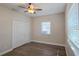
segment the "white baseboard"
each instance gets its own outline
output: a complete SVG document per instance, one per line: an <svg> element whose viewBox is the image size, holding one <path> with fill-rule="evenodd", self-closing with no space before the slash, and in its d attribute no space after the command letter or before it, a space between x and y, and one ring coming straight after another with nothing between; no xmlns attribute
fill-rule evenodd
<svg viewBox="0 0 79 59"><path fill-rule="evenodd" d="M60 46L64 46L65 48L65 45L63 44L54 43L46 42L42 41L32 40L32 42L36 42L41 43L48 44Z"/></svg>
<svg viewBox="0 0 79 59"><path fill-rule="evenodd" d="M23 44L13 47L12 48L14 49L19 47L23 45L31 42L31 40L29 41L23 43Z"/></svg>
<svg viewBox="0 0 79 59"><path fill-rule="evenodd" d="M0 54L1 57L2 55L7 53L13 50L14 49L10 49L5 51L1 53Z"/></svg>
<svg viewBox="0 0 79 59"><path fill-rule="evenodd" d="M14 48L13 46L11 49L5 51L4 52L0 53L0 57L1 55L5 54L13 50L13 49L18 48L16 47ZM31 42L31 40L21 45L19 45L22 46L23 45ZM19 47L19 46L18 46Z"/></svg>
<svg viewBox="0 0 79 59"><path fill-rule="evenodd" d="M62 46L66 47L65 46L64 44L53 43L41 41L32 40L27 43L32 42L36 42L41 43L54 45ZM13 50L13 48L10 49L5 51L1 53L0 52L0 56Z"/></svg>

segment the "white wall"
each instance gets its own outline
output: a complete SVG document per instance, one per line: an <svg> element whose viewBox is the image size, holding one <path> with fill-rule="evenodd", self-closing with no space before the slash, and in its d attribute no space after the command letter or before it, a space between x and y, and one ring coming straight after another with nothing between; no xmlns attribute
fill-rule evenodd
<svg viewBox="0 0 79 59"><path fill-rule="evenodd" d="M33 18L32 23L32 37L34 41L40 42L44 43L43 42L45 43L49 43L57 45L61 45L64 46L65 40L65 22L64 13L60 13L58 14L50 15L46 16L42 16ZM42 35L41 32L41 25L40 27L41 23L42 22L46 22L44 21L49 21L51 24L51 34L49 35Z"/></svg>
<svg viewBox="0 0 79 59"><path fill-rule="evenodd" d="M21 21L25 22L26 24L27 29L26 32L27 34L25 38L24 38L26 41L26 43L28 39L29 40L32 38L30 37L31 33L30 31L31 25L30 18L23 15L19 13L15 12L3 7L4 6L0 6L0 55L12 49L12 37L13 39L12 34L12 23L14 20Z"/></svg>

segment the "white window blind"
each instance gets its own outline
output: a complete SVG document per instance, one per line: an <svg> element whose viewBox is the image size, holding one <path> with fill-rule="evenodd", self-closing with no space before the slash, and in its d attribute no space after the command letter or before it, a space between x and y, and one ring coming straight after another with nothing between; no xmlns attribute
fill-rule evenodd
<svg viewBox="0 0 79 59"><path fill-rule="evenodd" d="M78 5L74 4L72 7L72 9L70 10L68 22L68 34L69 38L73 43L74 44L79 48L79 25L78 12Z"/></svg>

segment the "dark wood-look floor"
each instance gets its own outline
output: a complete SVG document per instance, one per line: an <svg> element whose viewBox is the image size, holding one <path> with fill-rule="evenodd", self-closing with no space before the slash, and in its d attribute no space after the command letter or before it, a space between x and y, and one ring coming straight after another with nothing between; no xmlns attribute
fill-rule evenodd
<svg viewBox="0 0 79 59"><path fill-rule="evenodd" d="M14 50L10 52L5 54L4 56L66 56L65 47L52 45L45 44L32 42L30 43L29 43L14 49Z"/></svg>

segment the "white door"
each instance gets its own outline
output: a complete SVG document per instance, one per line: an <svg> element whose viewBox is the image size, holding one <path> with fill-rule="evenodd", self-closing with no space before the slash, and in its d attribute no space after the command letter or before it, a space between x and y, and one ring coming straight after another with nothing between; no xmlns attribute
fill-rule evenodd
<svg viewBox="0 0 79 59"><path fill-rule="evenodd" d="M22 45L22 44L26 43L27 39L26 41L26 34L27 36L26 29L27 31L26 25L28 25L24 22L20 21L13 21L13 34L12 32L13 39L12 40L13 44L13 48L15 48Z"/></svg>

